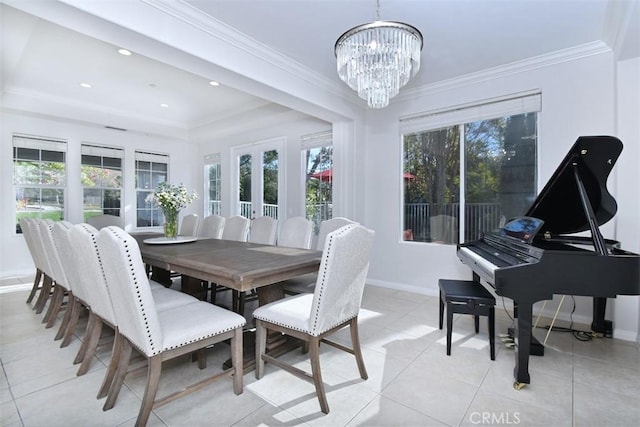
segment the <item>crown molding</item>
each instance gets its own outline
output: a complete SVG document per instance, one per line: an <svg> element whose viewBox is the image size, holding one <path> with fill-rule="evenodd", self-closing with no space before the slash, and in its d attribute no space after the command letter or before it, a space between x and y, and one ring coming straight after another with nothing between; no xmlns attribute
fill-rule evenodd
<svg viewBox="0 0 640 427"><path fill-rule="evenodd" d="M343 86L337 82L329 79L285 55L280 53L269 46L245 34L217 19L205 13L182 0L140 0L144 3L213 37L282 71L321 89L352 103L353 99L350 92L346 92Z"/></svg>
<svg viewBox="0 0 640 427"><path fill-rule="evenodd" d="M600 54L613 52L611 48L601 41L597 41L569 48L511 63L431 84L424 85L410 90L405 91L392 100L393 103L406 101L410 99L447 91L459 88L530 71Z"/></svg>

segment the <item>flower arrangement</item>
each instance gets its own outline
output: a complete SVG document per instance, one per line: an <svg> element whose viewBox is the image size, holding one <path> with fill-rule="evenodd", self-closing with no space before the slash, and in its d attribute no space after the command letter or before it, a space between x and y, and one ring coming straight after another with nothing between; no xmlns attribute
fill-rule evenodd
<svg viewBox="0 0 640 427"><path fill-rule="evenodd" d="M156 190L147 197L146 201L149 203L155 201L163 212L165 218L164 231L165 237L171 238L175 238L177 235L178 216L181 209L186 207L198 197L196 191L189 194L183 184L177 185L172 185L165 182L161 182Z"/></svg>

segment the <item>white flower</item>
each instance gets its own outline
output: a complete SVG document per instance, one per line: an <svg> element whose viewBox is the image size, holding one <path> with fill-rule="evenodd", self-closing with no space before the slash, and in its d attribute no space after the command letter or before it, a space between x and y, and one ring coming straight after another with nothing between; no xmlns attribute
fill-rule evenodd
<svg viewBox="0 0 640 427"><path fill-rule="evenodd" d="M146 202L150 203L155 201L161 209L178 211L186 207L198 197L196 191L189 194L183 184L177 185L171 185L165 182L161 182L156 190L146 198Z"/></svg>

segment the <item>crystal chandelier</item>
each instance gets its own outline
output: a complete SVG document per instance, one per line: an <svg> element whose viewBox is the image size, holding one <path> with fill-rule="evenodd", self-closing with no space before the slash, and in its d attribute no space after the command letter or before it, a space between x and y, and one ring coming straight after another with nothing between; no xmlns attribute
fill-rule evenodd
<svg viewBox="0 0 640 427"><path fill-rule="evenodd" d="M410 25L398 22L377 20L371 23L360 25L349 30L339 37L335 45L335 53L337 61L337 71L340 78L350 87L358 92L359 97L366 100L370 108L383 108L387 106L391 98L398 94L400 88L407 84L410 78L416 74L420 67L420 55L423 44L422 35L419 30Z"/></svg>

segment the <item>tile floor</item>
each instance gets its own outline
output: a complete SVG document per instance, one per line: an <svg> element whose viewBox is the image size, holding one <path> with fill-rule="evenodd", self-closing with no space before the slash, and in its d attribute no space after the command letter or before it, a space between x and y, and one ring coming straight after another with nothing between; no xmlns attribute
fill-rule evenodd
<svg viewBox="0 0 640 427"><path fill-rule="evenodd" d="M452 356L446 356L444 331L438 329L438 298L371 286L366 287L360 319L362 344L369 377L367 381L360 380L354 358L329 346L323 347L321 363L331 411L327 416L321 413L312 385L268 364L263 380L256 381L253 371L244 375L244 393L239 396L233 394L230 380L219 381L195 393L157 409L151 415L148 426L262 426L285 425L332 426L454 426L487 425L554 426L640 426L640 353L635 344L613 339L577 340L569 333L551 332L544 357L532 357L530 365L531 384L519 391L512 389L514 353L498 341L496 360L492 362L489 357L486 323L483 318L479 336L473 332L473 319L469 316L455 316ZM128 376L115 408L102 412L103 401L95 398L110 356L110 344L101 346L87 375L78 377L72 361L80 344L79 337L63 350L53 338L58 328L47 329L26 302L29 277L0 286L0 426L134 426L144 385L144 375ZM164 367L159 397L204 374L185 358ZM228 356L228 347L221 343L209 350L207 373L217 370ZM512 321L501 308L497 314L497 333L504 332ZM295 350L284 356L302 366L309 366L304 356ZM540 329L534 332L542 340L546 331Z"/></svg>

